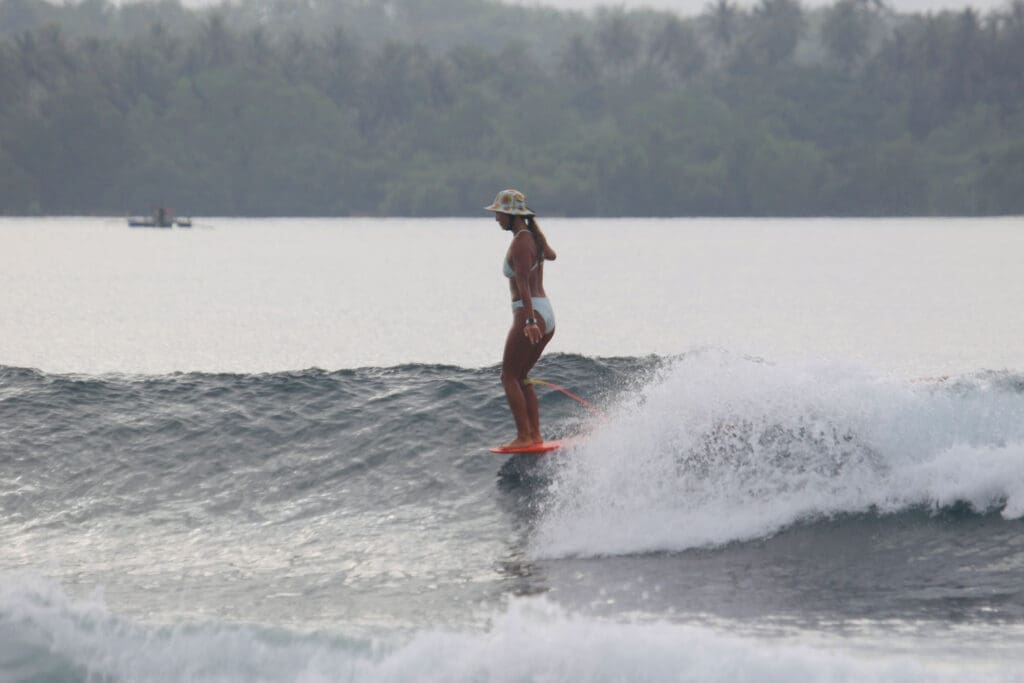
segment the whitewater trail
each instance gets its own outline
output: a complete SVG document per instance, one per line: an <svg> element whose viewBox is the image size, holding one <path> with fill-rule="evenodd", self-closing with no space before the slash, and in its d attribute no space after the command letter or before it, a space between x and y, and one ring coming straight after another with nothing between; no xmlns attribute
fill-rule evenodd
<svg viewBox="0 0 1024 683"><path fill-rule="evenodd" d="M129 620L108 611L100 595L74 601L49 581L4 581L0 599L0 670L21 680L129 680L138 683L184 681L199 683L282 681L317 683L332 681L540 681L544 680L716 682L743 679L755 672L757 681L815 680L958 681L984 671L988 681L1013 681L1010 670L987 670L979 657L962 652L956 657L938 652L926 660L897 655L863 657L852 651L837 652L836 641L775 635L770 641L735 635L720 627L659 621L614 621L573 614L543 598L518 598L491 614L484 629L429 629L362 639L240 624L212 623L164 626Z"/></svg>
<svg viewBox="0 0 1024 683"><path fill-rule="evenodd" d="M818 363L772 363L711 352L685 356L665 364L654 378L634 392L624 393L606 420L553 466L553 479L531 548L536 557L590 556L688 549L767 537L795 523L870 511L886 515L919 507L937 509L963 503L980 513L998 510L1006 520L1024 517L1024 389L1013 375L989 372L969 377L914 382L875 373L858 366Z"/></svg>

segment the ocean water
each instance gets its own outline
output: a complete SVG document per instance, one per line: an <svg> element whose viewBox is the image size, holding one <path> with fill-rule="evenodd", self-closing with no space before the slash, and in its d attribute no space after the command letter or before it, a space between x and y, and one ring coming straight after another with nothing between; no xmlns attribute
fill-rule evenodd
<svg viewBox="0 0 1024 683"><path fill-rule="evenodd" d="M545 458L493 456L485 448L513 436L496 365L510 315L500 266L507 237L486 217L474 220L197 220L193 230L129 230L119 219L0 220L0 650L0 681L702 681L1019 680L1024 653L1024 283L1017 271L1024 235L1022 220L848 221L551 220L543 223L560 257L545 273L559 331L534 373L588 399L596 413L556 391L540 389L546 436L581 436L571 448Z"/></svg>

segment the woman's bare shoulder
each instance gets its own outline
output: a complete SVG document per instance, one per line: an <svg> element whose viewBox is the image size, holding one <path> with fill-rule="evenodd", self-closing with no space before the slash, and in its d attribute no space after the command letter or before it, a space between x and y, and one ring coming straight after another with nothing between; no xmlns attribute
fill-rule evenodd
<svg viewBox="0 0 1024 683"><path fill-rule="evenodd" d="M528 258L532 258L536 248L535 243L531 235L527 231L523 231L513 237L510 251L515 257L516 255Z"/></svg>

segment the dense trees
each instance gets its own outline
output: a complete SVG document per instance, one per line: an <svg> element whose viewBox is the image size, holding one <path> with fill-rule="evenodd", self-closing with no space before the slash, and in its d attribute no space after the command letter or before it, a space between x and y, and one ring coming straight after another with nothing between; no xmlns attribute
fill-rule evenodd
<svg viewBox="0 0 1024 683"><path fill-rule="evenodd" d="M862 0L839 0L832 7L826 10L821 30L821 38L824 46L839 63L847 70L853 69L866 55L871 29L872 11Z"/></svg>
<svg viewBox="0 0 1024 683"><path fill-rule="evenodd" d="M499 186L520 185L543 212L573 215L874 215L1024 213L1024 0L988 16L964 12L901 16L867 0L844 0L812 13L793 0L762 0L749 11L727 0L710 3L702 16L685 20L667 13L604 10L591 16L506 6L484 0L438 0L427 13L419 2L250 2L201 12L185 10L174 0L118 7L99 0L56 6L37 0L0 0L0 213L125 213L163 204L197 215L472 214Z"/></svg>

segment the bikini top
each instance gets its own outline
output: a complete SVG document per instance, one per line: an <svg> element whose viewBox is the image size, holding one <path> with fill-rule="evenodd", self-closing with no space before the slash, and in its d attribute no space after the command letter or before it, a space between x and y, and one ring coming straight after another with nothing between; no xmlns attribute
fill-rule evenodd
<svg viewBox="0 0 1024 683"><path fill-rule="evenodd" d="M503 272L504 276L510 279L514 279L515 273L507 256L506 257L503 263ZM536 270L542 262L536 261L531 268L531 271ZM530 232L527 230L521 230L515 233L514 237L523 232Z"/></svg>

